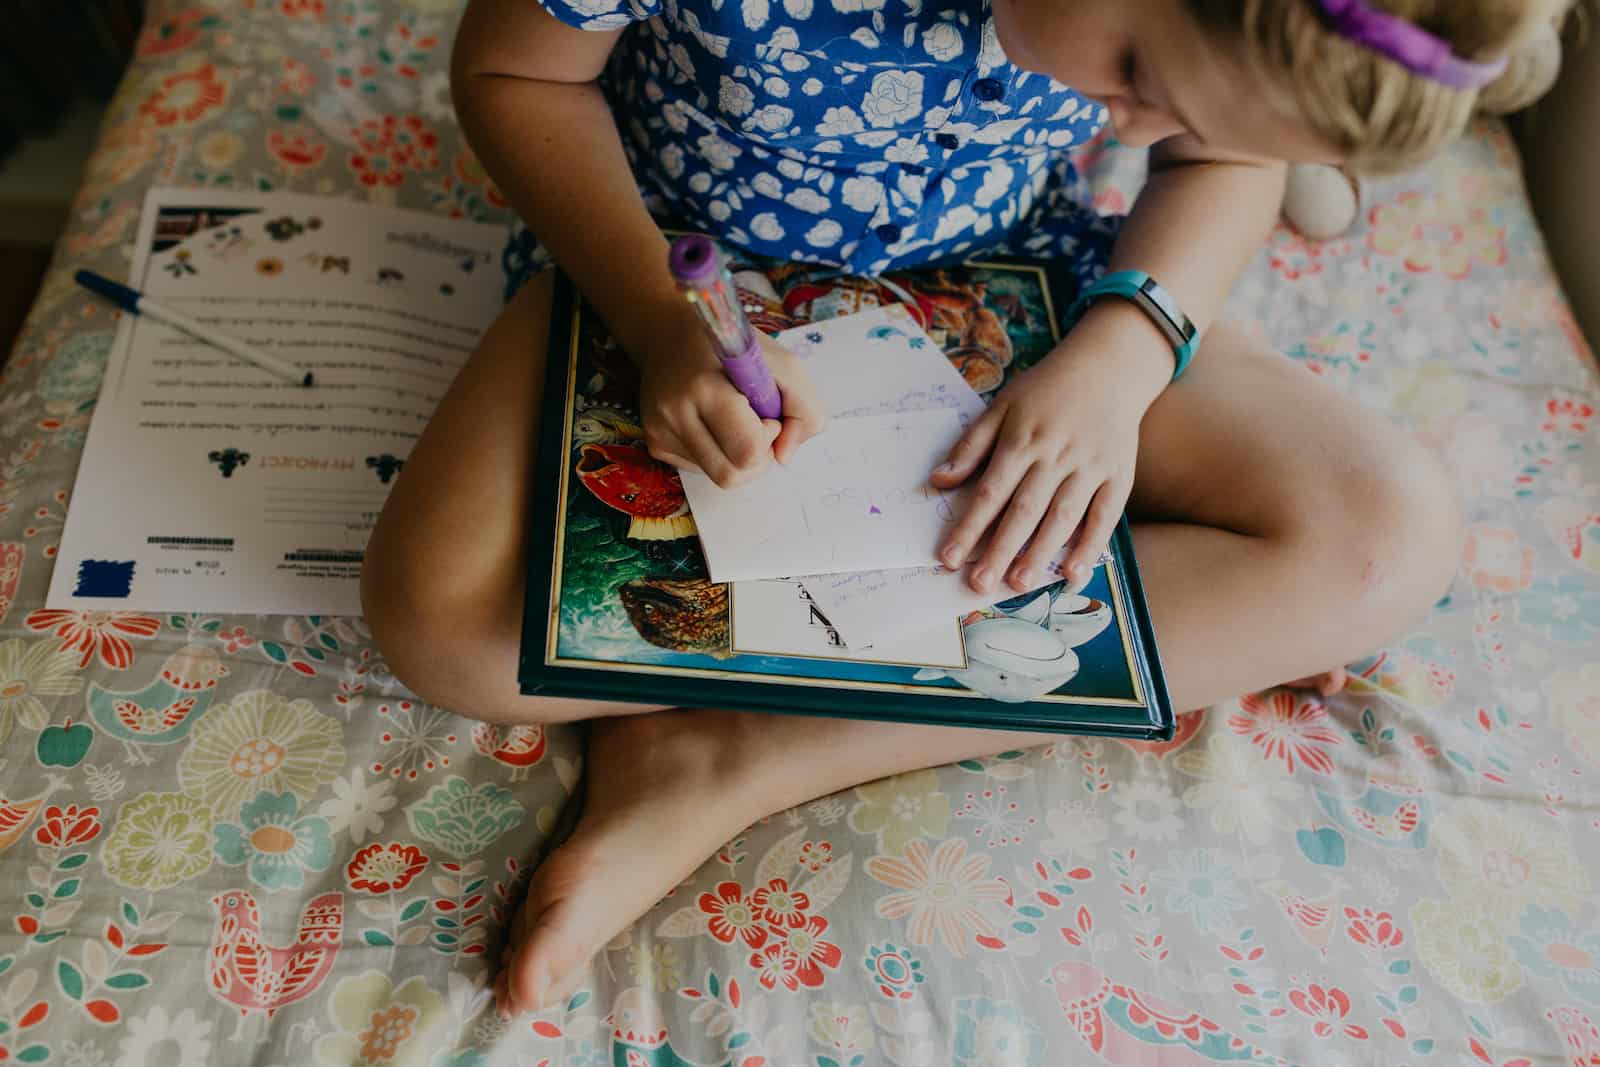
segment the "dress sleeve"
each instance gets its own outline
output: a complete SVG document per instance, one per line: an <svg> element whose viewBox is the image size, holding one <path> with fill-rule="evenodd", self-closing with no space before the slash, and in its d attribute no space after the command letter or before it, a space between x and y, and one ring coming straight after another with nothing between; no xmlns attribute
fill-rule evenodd
<svg viewBox="0 0 1600 1067"><path fill-rule="evenodd" d="M622 28L632 23L654 17L661 12L661 0L536 0L544 9L565 24L584 30L606 30Z"/></svg>

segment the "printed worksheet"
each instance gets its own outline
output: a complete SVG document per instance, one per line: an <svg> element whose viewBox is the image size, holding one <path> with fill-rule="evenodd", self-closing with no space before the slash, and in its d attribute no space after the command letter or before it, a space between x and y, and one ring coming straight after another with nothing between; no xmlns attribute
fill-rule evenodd
<svg viewBox="0 0 1600 1067"><path fill-rule="evenodd" d="M289 195L155 189L147 197L127 284L159 302L316 375L315 387L296 386L151 319L123 314L114 339L107 335L108 365L73 493L47 603L52 607L314 614L359 614L359 571L368 536L397 473L449 385L501 305L503 228L356 202Z"/></svg>
<svg viewBox="0 0 1600 1067"><path fill-rule="evenodd" d="M733 583L730 588L729 607L730 650L736 653L962 670L968 666L960 620L950 613L931 627L925 624L907 637L889 636L874 642L849 644L800 583L793 580L764 580Z"/></svg>

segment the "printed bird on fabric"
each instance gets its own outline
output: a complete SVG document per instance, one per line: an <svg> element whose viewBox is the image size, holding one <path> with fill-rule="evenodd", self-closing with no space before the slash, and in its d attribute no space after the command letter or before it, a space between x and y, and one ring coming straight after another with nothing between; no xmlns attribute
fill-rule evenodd
<svg viewBox="0 0 1600 1067"><path fill-rule="evenodd" d="M525 779L532 767L541 762L546 750L546 740L543 726L538 724L516 725L499 725L480 722L472 731L472 742L477 752L514 769L509 779L514 782Z"/></svg>
<svg viewBox="0 0 1600 1067"><path fill-rule="evenodd" d="M1281 879L1275 879L1262 885L1262 890L1277 903L1279 909L1290 922L1298 936L1309 946L1325 954L1327 946L1334 930L1337 884L1320 897L1310 898Z"/></svg>
<svg viewBox="0 0 1600 1067"><path fill-rule="evenodd" d="M90 682L85 700L91 718L109 735L123 741L130 762L149 764L151 760L134 746L172 744L184 738L209 707L215 695L217 682L229 672L214 649L192 644L179 649L165 660L157 677L142 689L131 691L114 691Z"/></svg>
<svg viewBox="0 0 1600 1067"><path fill-rule="evenodd" d="M251 893L243 890L231 890L211 897L211 906L217 917L208 957L209 988L213 996L239 1009L240 1018L235 1034L242 1032L253 1013L263 1013L268 1020L279 1009L309 996L327 977L340 950L344 913L343 893L329 892L310 899L301 913L294 941L283 948L266 943L260 930L260 909Z"/></svg>
<svg viewBox="0 0 1600 1067"><path fill-rule="evenodd" d="M1266 1052L1199 1013L1160 1000L1131 987L1111 981L1103 971L1089 963L1073 961L1056 964L1049 977L1071 1029L1103 1062L1124 1067L1203 1067L1210 1064L1245 1064L1282 1065L1288 1062Z"/></svg>
<svg viewBox="0 0 1600 1067"><path fill-rule="evenodd" d="M27 832L35 817L51 794L66 785L65 779L52 775L47 777L45 790L30 798L14 801L0 794L0 853L5 852ZM4 767L6 761L0 761L0 770Z"/></svg>

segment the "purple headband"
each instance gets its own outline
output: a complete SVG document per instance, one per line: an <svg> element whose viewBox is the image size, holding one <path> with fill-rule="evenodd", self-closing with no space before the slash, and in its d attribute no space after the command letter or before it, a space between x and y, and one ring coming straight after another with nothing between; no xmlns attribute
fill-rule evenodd
<svg viewBox="0 0 1600 1067"><path fill-rule="evenodd" d="M1471 61L1455 55L1446 41L1403 19L1375 9L1365 0L1317 0L1333 31L1344 38L1381 54L1420 76L1458 90L1478 89L1492 81L1505 70L1508 60L1504 57L1488 62Z"/></svg>

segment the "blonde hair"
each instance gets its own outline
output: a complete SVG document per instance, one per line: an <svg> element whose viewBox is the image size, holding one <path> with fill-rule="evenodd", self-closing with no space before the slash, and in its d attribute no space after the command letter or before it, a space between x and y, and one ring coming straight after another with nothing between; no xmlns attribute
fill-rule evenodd
<svg viewBox="0 0 1600 1067"><path fill-rule="evenodd" d="M1339 147L1346 169L1371 173L1404 169L1431 155L1463 130L1477 103L1480 92L1456 90L1414 74L1384 56L1335 34L1324 20L1317 0L1186 0L1201 26L1222 41L1243 41L1252 60L1285 89L1295 110L1321 138ZM1558 19L1574 0L1368 0L1375 7L1405 19L1448 42L1457 56L1484 61L1513 52L1544 21Z"/></svg>

